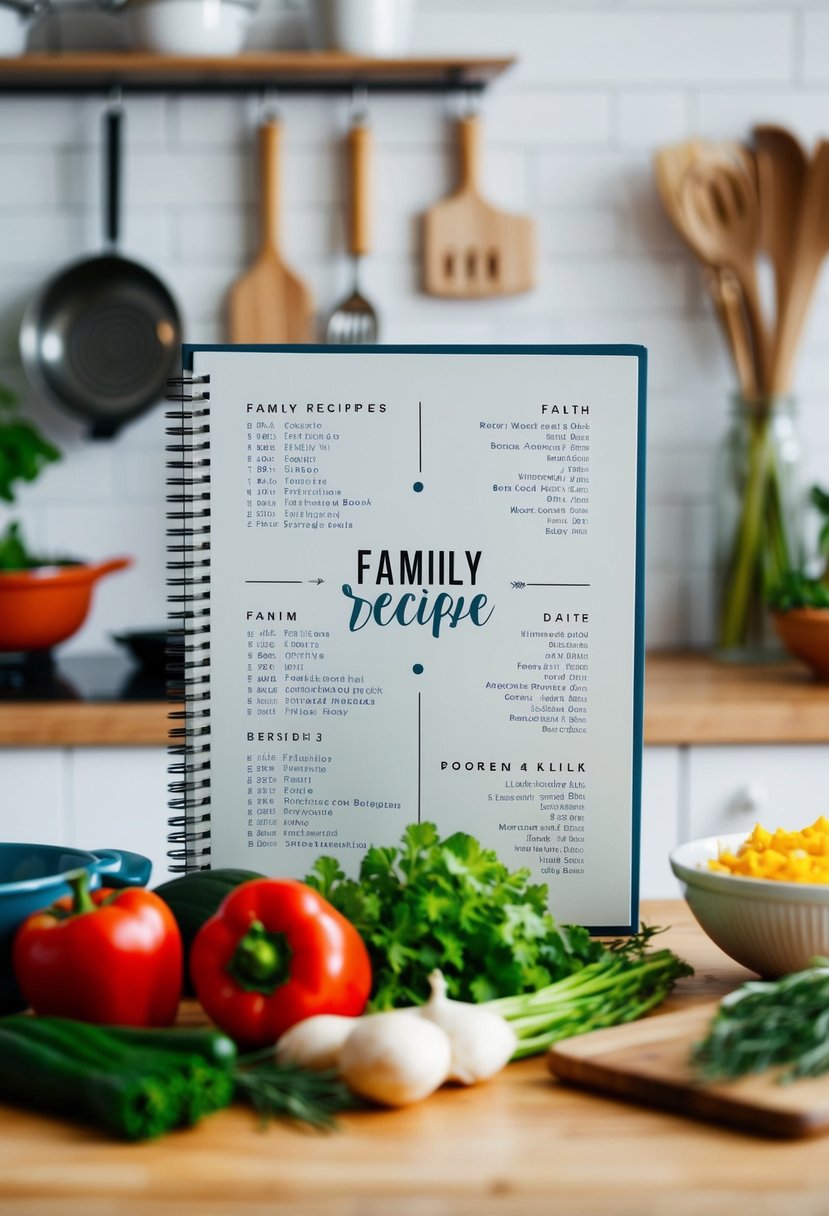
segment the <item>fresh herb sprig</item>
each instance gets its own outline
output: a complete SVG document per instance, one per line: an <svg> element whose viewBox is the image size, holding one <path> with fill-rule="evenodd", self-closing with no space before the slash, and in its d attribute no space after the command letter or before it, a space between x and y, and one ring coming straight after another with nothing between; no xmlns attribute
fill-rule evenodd
<svg viewBox="0 0 829 1216"><path fill-rule="evenodd" d="M300 1123L305 1123L318 1130L327 1131L336 1127L336 1114L356 1107L359 1103L334 1071L314 1071L289 1063L275 1063L273 1047L239 1058L234 1073L236 1099L248 1101L266 1122L273 1117L282 1117Z"/></svg>
<svg viewBox="0 0 829 1216"><path fill-rule="evenodd" d="M754 981L746 983L723 999L705 1038L692 1049L692 1063L701 1080L734 1078L763 1071L774 1066L786 1066L777 1078L780 1083L789 1083L799 1078L820 1076L829 1071L829 959L814 959L815 965L774 982Z"/></svg>
<svg viewBox="0 0 829 1216"><path fill-rule="evenodd" d="M407 826L400 847L372 847L363 859L357 881L347 878L335 857L320 857L305 881L320 892L357 928L369 949L374 977L371 1007L376 1010L421 1003L429 996L428 975L437 968L444 973L450 998L479 1002L540 988L601 957L604 948L583 927L558 927L547 909L547 886L533 884L528 868L510 872L494 853L470 836L459 832L442 841L434 824L426 823Z"/></svg>

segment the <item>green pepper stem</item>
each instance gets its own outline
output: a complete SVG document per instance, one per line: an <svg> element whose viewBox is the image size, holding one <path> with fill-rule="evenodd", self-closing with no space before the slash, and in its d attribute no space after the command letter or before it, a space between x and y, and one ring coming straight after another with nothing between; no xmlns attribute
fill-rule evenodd
<svg viewBox="0 0 829 1216"><path fill-rule="evenodd" d="M268 932L260 921L253 921L246 934L239 940L227 970L243 989L270 994L288 979L292 952L284 934Z"/></svg>
<svg viewBox="0 0 829 1216"><path fill-rule="evenodd" d="M89 877L86 870L80 870L66 876L67 885L71 888L73 894L72 915L78 915L95 910L96 906L90 895L89 886Z"/></svg>

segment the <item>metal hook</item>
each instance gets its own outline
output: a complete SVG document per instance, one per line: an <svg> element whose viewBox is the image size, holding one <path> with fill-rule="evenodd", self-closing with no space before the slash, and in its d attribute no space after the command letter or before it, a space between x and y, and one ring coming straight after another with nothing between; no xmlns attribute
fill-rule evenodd
<svg viewBox="0 0 829 1216"><path fill-rule="evenodd" d="M120 85L115 85L110 89L106 99L104 108L106 113L116 113L123 110L123 94Z"/></svg>
<svg viewBox="0 0 829 1216"><path fill-rule="evenodd" d="M259 121L261 125L271 121L276 121L280 119L281 113L278 93L278 89L264 89L260 95L259 114Z"/></svg>
<svg viewBox="0 0 829 1216"><path fill-rule="evenodd" d="M480 116L482 108L482 90L478 88L467 87L463 93L463 98L464 102L462 115L461 116L465 118L475 118Z"/></svg>
<svg viewBox="0 0 829 1216"><path fill-rule="evenodd" d="M365 84L358 84L353 87L350 106L350 121L352 125L358 125L367 124L369 117L369 103L368 90Z"/></svg>

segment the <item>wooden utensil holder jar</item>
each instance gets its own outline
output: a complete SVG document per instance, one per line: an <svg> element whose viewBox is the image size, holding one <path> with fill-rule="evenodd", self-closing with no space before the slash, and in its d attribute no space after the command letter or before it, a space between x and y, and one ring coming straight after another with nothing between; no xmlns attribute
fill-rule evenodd
<svg viewBox="0 0 829 1216"><path fill-rule="evenodd" d="M801 567L804 497L801 470L801 449L797 430L795 402L791 397L762 398L749 402L737 394L732 400L733 414L717 458L715 477L715 603L716 655L730 661L761 661L779 657L782 652L767 606L769 594L786 571Z"/></svg>

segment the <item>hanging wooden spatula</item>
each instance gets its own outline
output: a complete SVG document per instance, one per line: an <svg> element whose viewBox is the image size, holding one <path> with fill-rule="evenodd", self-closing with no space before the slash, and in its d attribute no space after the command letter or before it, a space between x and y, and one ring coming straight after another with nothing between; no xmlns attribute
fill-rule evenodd
<svg viewBox="0 0 829 1216"><path fill-rule="evenodd" d="M455 192L426 212L423 223L424 252L423 279L425 291L436 296L463 298L481 298L527 292L535 286L536 259L534 222L531 218L499 211L482 197L480 186L481 121L477 116L460 119L457 128L460 165L460 182Z"/></svg>
<svg viewBox="0 0 829 1216"><path fill-rule="evenodd" d="M281 127L274 118L260 125L258 136L260 171L259 182L262 238L260 250L252 266L231 288L229 303L229 325L231 341L235 343L258 344L306 343L312 339L313 302L309 287L282 261L279 240L279 150Z"/></svg>

